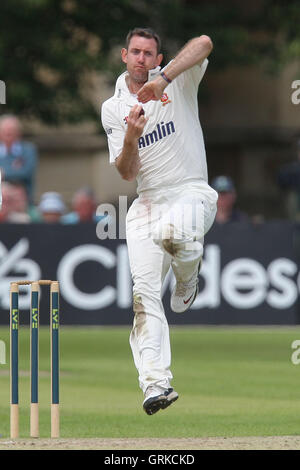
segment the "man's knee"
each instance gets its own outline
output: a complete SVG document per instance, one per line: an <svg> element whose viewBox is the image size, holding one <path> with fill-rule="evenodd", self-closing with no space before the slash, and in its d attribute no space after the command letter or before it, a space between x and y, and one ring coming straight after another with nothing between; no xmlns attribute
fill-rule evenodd
<svg viewBox="0 0 300 470"><path fill-rule="evenodd" d="M140 293L141 291L134 290L133 297L133 310L135 317L135 321L142 322L146 321L146 318L149 314L160 319L164 313L161 297L161 290L157 291L154 289L146 293Z"/></svg>
<svg viewBox="0 0 300 470"><path fill-rule="evenodd" d="M159 226L153 233L153 238L154 242L172 256L175 256L177 248L175 241L176 234L175 233L175 228L173 224L169 223L165 223L165 224Z"/></svg>
<svg viewBox="0 0 300 470"><path fill-rule="evenodd" d="M174 258L183 261L188 261L195 259L200 259L203 255L203 243L197 240L187 241L181 241L169 239L162 239L162 248Z"/></svg>
<svg viewBox="0 0 300 470"><path fill-rule="evenodd" d="M135 314L140 314L145 313L145 308L143 304L142 297L141 295L134 293L133 294L133 310Z"/></svg>

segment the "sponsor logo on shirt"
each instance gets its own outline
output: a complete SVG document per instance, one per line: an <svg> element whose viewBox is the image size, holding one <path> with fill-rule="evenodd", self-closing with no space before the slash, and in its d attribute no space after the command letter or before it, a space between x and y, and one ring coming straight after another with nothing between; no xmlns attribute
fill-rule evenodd
<svg viewBox="0 0 300 470"><path fill-rule="evenodd" d="M151 132L146 134L146 135L140 137L138 142L139 148L139 149L142 148L147 147L172 134L175 133L175 126L173 121L168 121L170 122L164 123L163 121L158 124L157 124L155 129Z"/></svg>
<svg viewBox="0 0 300 470"><path fill-rule="evenodd" d="M113 134L112 133L112 128L106 128L105 130L107 135Z"/></svg>

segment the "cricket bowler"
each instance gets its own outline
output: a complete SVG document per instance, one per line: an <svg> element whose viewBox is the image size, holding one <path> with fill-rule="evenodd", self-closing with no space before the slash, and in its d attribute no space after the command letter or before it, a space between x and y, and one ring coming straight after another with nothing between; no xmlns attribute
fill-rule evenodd
<svg viewBox="0 0 300 470"><path fill-rule="evenodd" d="M103 103L101 112L102 124L107 134L110 160L125 181L137 181L137 197L129 209L126 220L126 234L130 266L133 282L133 303L134 319L130 342L134 360L139 376L139 384L144 394L143 408L149 416L168 407L178 399L178 394L171 385L171 354L169 328L162 301L162 285L171 266L177 282L171 295L171 309L179 315L191 307L198 293L198 278L203 252L204 237L212 225L216 214L217 192L208 185L206 154L202 131L199 120L197 95L199 85L205 73L208 63L207 59L213 48L211 39L206 34L191 39L165 67L161 68L162 58L160 37L150 28L136 28L128 33L126 45L120 53L127 70L117 78L114 95Z"/></svg>

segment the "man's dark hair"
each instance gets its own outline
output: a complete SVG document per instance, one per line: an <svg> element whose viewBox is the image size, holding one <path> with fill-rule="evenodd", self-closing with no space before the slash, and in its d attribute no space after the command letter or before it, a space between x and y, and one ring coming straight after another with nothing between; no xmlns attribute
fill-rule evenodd
<svg viewBox="0 0 300 470"><path fill-rule="evenodd" d="M130 31L129 32L126 38L126 49L128 49L130 41L133 36L139 36L144 37L148 39L153 39L156 41L157 47L157 54L159 54L161 49L161 40L157 33L156 33L150 28L143 28L137 27Z"/></svg>

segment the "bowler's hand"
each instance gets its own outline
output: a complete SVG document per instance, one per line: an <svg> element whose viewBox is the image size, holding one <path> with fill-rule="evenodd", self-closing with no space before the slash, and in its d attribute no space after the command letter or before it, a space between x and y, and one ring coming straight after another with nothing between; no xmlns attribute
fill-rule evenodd
<svg viewBox="0 0 300 470"><path fill-rule="evenodd" d="M141 114L142 108L143 107L139 105L135 105L131 110L128 117L127 124L127 130L126 137L130 139L139 139L141 136L143 132L145 125L147 122L149 118L145 118L144 114Z"/></svg>
<svg viewBox="0 0 300 470"><path fill-rule="evenodd" d="M156 101L160 99L162 95L164 90L168 84L160 75L159 77L158 77L154 80L150 82L148 82L141 88L137 94L138 101L142 103L145 103L151 100L155 100Z"/></svg>

